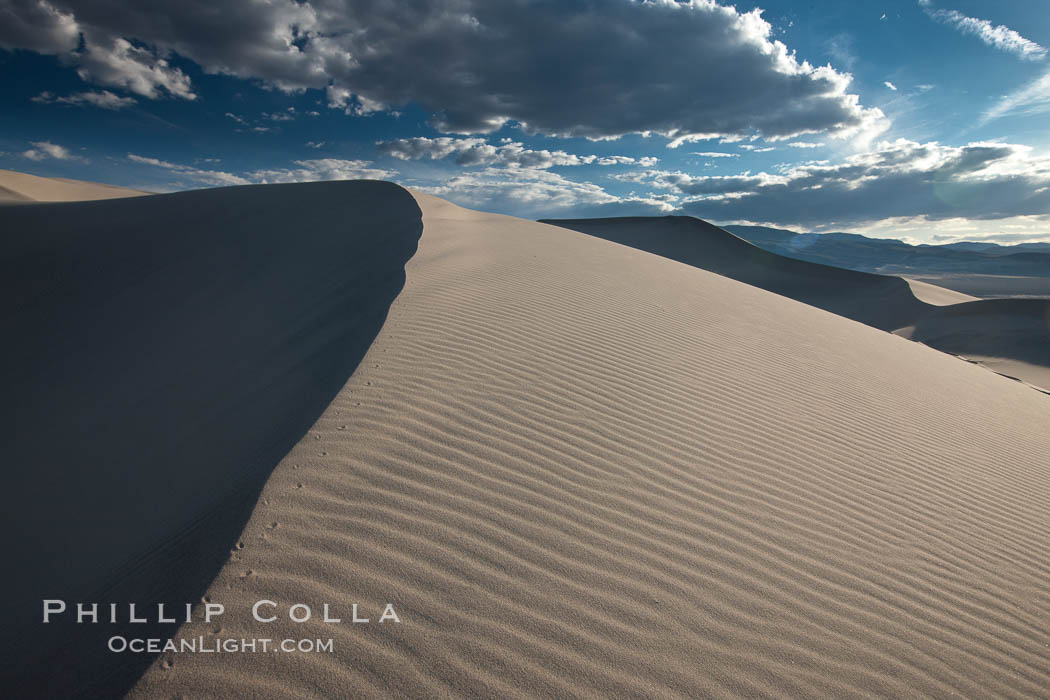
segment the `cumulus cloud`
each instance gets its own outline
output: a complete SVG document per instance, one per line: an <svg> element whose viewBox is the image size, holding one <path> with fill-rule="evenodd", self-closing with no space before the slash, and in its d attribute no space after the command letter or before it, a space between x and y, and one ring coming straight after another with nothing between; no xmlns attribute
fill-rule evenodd
<svg viewBox="0 0 1050 700"><path fill-rule="evenodd" d="M799 149L811 149L823 147L826 145L822 142L791 142L785 145L789 147Z"/></svg>
<svg viewBox="0 0 1050 700"><path fill-rule="evenodd" d="M807 164L775 174L763 173L716 178L654 172L643 179L657 186L668 186L693 199L683 199L683 209L691 214L720 221L751 221L824 228L859 224L896 217L923 217L931 221L955 218L990 220L1021 216L1047 217L1050 212L1050 157L1033 155L1031 147L1001 143L973 143L959 147L900 140L882 143L873 151L856 154L837 164Z"/></svg>
<svg viewBox="0 0 1050 700"><path fill-rule="evenodd" d="M658 197L642 195L615 196L596 184L572 180L546 169L526 168L507 169L491 167L478 171L465 172L448 179L439 185L422 185L415 188L448 199L461 205L499 212L511 212L518 216L555 217L559 215L588 216L614 216L619 214L650 215L662 214L673 210L673 205Z"/></svg>
<svg viewBox="0 0 1050 700"><path fill-rule="evenodd" d="M896 92L898 89L896 85L890 81L885 81L883 85L892 91Z"/></svg>
<svg viewBox="0 0 1050 700"><path fill-rule="evenodd" d="M131 4L109 0L0 0L0 45L59 55L77 66L83 79L151 98L166 95L188 99L195 97L189 78L172 61L175 54L197 63L207 72L260 80L281 90L325 89L330 106L361 115L414 102L432 111L436 126L449 133L488 133L512 120L532 132L608 139L630 133L656 133L675 139L699 134L789 137L807 133L870 134L886 127L882 112L864 108L849 90L850 76L827 66L810 65L772 37L774 31L757 10L745 13L711 0L591 0L587 2L440 0L433 2L391 2L387 0L269 0L262 2L156 0Z"/></svg>
<svg viewBox="0 0 1050 700"><path fill-rule="evenodd" d="M702 157L711 158L735 158L740 156L736 153L719 152L693 152L692 154Z"/></svg>
<svg viewBox="0 0 1050 700"><path fill-rule="evenodd" d="M186 186L218 186L319 181L326 180L377 179L391 179L397 172L373 167L370 161L358 160L323 159L296 160L292 168L261 169L239 174L196 167L128 153L127 158L130 162L157 167L179 176L179 184Z"/></svg>
<svg viewBox="0 0 1050 700"><path fill-rule="evenodd" d="M81 157L73 155L66 147L46 141L40 142L32 142L32 148L25 150L21 155L25 158L32 160L39 161L50 159L63 160L87 161Z"/></svg>
<svg viewBox="0 0 1050 700"><path fill-rule="evenodd" d="M1026 60L1039 61L1047 57L1047 49L1039 44L1024 37L1017 32L1005 26L993 24L987 20L967 16L955 10L936 9L932 0L919 0L919 4L928 16L937 21L953 27L963 33L975 36L989 46L1014 54Z"/></svg>
<svg viewBox="0 0 1050 700"><path fill-rule="evenodd" d="M457 164L465 166L493 165L507 167L519 167L545 169L557 166L603 165L624 165L639 164L647 167L655 164L658 159L651 157L636 158L622 155L604 156L571 154L561 150L554 151L527 149L522 143L505 140L496 146L481 138L415 137L411 138L377 142L377 149L380 153L402 160L418 160L422 159L441 160L452 157Z"/></svg>
<svg viewBox="0 0 1050 700"><path fill-rule="evenodd" d="M39 103L49 104L88 105L111 110L121 109L135 105L137 101L133 98L119 96L107 90L88 91L62 96L58 96L49 91L44 91L30 100Z"/></svg>
<svg viewBox="0 0 1050 700"><path fill-rule="evenodd" d="M752 192L758 188L773 184L782 184L788 181L785 176L762 173L753 174L749 171L737 175L725 176L698 176L678 171L647 170L642 172L628 173L616 176L617 180L642 184L655 188L672 190L682 195L722 195Z"/></svg>
<svg viewBox="0 0 1050 700"><path fill-rule="evenodd" d="M85 34L85 47L76 57L78 75L87 82L121 88L147 98L153 99L166 95L190 100L197 99L192 90L189 77L180 69L170 66L168 60L149 49L140 47L123 38L109 36L89 29Z"/></svg>

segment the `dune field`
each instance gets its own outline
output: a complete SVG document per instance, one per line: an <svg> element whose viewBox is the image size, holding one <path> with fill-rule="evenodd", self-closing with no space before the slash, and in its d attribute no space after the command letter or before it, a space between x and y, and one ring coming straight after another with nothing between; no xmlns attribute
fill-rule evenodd
<svg viewBox="0 0 1050 700"><path fill-rule="evenodd" d="M11 696L250 697L1039 697L1050 687L1050 395L921 343L982 326L986 303L931 286L781 258L696 219L595 220L554 225L477 212L390 183L354 181L236 187L102 201L0 205L3 317L9 334L1 364L7 395L2 461L10 470L3 506L6 576L0 674ZM40 625L41 596L72 600L194 602L190 623ZM145 632L175 639L333 639L330 653L107 653L108 636ZM981 348L1016 331L1024 343L1044 330L1030 305L1006 305ZM260 624L248 612L257 601L273 601L276 621ZM290 621L288 607L302 603L315 612L307 622ZM206 624L199 609L218 601L227 613ZM378 621L390 604L400 620ZM322 621L324 603L341 623Z"/></svg>

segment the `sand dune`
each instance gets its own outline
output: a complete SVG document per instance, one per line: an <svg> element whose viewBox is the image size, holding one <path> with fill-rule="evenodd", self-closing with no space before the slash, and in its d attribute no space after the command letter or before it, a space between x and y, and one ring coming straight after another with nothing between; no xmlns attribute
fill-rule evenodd
<svg viewBox="0 0 1050 700"><path fill-rule="evenodd" d="M131 697L411 697L1038 696L1050 685L1050 477L1047 396L935 350L718 274L562 228L463 209L388 185L344 183L228 189L105 203L0 209L7 226L44 225L11 214L45 210L52 229L22 259L40 261L21 281L39 290L14 309L30 336L15 364L34 377L15 384L17 399L36 381L59 414L29 414L19 440L16 511L6 530L25 534L14 555L41 565L48 549L110 575L124 570L103 546L132 544L112 521L144 522L141 545L166 533L151 511L171 505L201 507L200 484L233 483L238 468L269 475L246 523L225 543L223 565L168 555L140 560L139 578L196 577L201 595L229 610L219 624L184 624L178 638L333 638L334 653L161 654L137 680ZM301 412L301 377L321 356L333 365L320 386L357 367L322 408L319 417L281 459L276 448L241 460L231 448ZM247 611L259 599L331 607L344 623L253 623ZM87 244L120 257L109 268L77 267L78 286L49 287L53 254ZM189 236L148 264L131 246L138 222L149 217ZM139 669L107 658L78 677L79 689L113 690ZM49 526L31 504L46 504L43 469L78 511ZM122 479L132 472L152 497L112 499L93 480ZM85 326L119 337L120 362L102 363ZM172 430L171 410L192 404L207 415L193 430ZM874 316L873 298L905 298L898 289L870 282L871 299L857 292L863 315ZM362 308L380 316L399 285L400 263L409 256L401 288L380 327L354 321ZM143 303L114 308L116 290L80 295L114 279ZM335 337L368 350L360 361L342 362ZM111 421L101 433L77 425L81 412ZM142 370L121 382L123 396L105 390L137 359ZM394 604L403 622L377 624L384 603ZM94 406L65 406L91 391L102 391ZM72 220L107 221L111 226L82 232ZM348 623L355 602L372 623ZM72 498L82 488L95 489L87 505ZM68 551L73 541L93 549L83 557ZM48 364L28 351L43 347Z"/></svg>
<svg viewBox="0 0 1050 700"><path fill-rule="evenodd" d="M759 289L666 259L544 225L467 211L420 194L424 232L387 322L347 386L274 472L236 550L207 593L235 610L262 598L288 603L357 602L374 614L384 602L396 602L405 622L397 626L273 623L268 635L335 638L335 655L174 655L157 660L133 695L186 694L469 696L952 695L1034 695L1050 684L1050 640L1044 623L1050 601L1050 539L1045 396L954 358ZM223 622L222 637L258 633L243 617ZM198 625L187 625L181 635L209 633Z"/></svg>
<svg viewBox="0 0 1050 700"><path fill-rule="evenodd" d="M8 170L0 170L0 203L87 201L141 196L149 193L122 187L62 178L46 178Z"/></svg>
<svg viewBox="0 0 1050 700"><path fill-rule="evenodd" d="M921 275L920 280L944 288L949 288L970 295L981 297L1040 297L1050 300L1050 277L1025 277L994 275L964 274Z"/></svg>
<svg viewBox="0 0 1050 700"><path fill-rule="evenodd" d="M549 220L550 223L693 265L897 334L959 356L1040 387L1045 386L1050 375L1050 345L1044 309L1046 302L1025 300L1014 306L1013 302L982 301L962 293L916 280L847 270L785 257L759 248L721 228L693 217L635 217L573 220Z"/></svg>
<svg viewBox="0 0 1050 700"><path fill-rule="evenodd" d="M407 192L390 183L358 182L249 187L86 203L0 207L0 296L6 338L0 353L7 438L0 443L0 462L8 468L0 518L6 533L23 533L5 543L5 567L20 574L7 580L0 601L5 627L0 643L1 670L29 669L26 684L51 676L50 696L60 697L114 670L102 639L90 639L74 654L55 648L65 640L113 632L40 625L41 598L140 602L197 600L239 534L247 514L270 471L313 423L346 381L374 337L404 280L403 265L414 251L420 228L419 210ZM54 675L55 660L25 657L39 648L54 650L68 670Z"/></svg>
<svg viewBox="0 0 1050 700"><path fill-rule="evenodd" d="M913 294L921 301L934 306L945 306L979 300L976 297L930 283L915 279L905 278Z"/></svg>
<svg viewBox="0 0 1050 700"><path fill-rule="evenodd" d="M543 221L676 260L812 305L884 330L899 328L922 313L928 306L916 297L908 283L901 278L854 271L785 257L762 249L708 222L687 216L548 220Z"/></svg>
<svg viewBox="0 0 1050 700"><path fill-rule="evenodd" d="M915 340L979 363L995 371L1050 391L1050 301L1041 299L991 299L951 305L926 315L914 324L895 331L898 335Z"/></svg>

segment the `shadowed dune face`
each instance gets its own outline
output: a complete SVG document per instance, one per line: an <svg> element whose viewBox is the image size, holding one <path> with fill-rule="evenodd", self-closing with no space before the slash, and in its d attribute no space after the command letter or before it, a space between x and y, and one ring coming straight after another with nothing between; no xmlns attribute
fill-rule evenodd
<svg viewBox="0 0 1050 700"><path fill-rule="evenodd" d="M39 202L89 201L142 196L150 193L110 185L60 178L46 178L12 171L0 170L0 204Z"/></svg>
<svg viewBox="0 0 1050 700"><path fill-rule="evenodd" d="M5 326L0 368L5 397L0 461L6 469L2 511L7 571L0 600L4 624L1 646L5 672L21 671L28 688L48 675L48 692L57 697L109 673L130 673L107 665L149 662L104 652L104 637L60 658L33 680L30 654L91 633L84 624L74 634L60 625L39 625L41 600L196 601L230 552L270 471L313 423L350 376L374 338L404 281L404 264L415 251L422 225L415 199L395 184L364 181L228 188L92 203L0 206L0 318Z"/></svg>
<svg viewBox="0 0 1050 700"><path fill-rule="evenodd" d="M788 258L762 249L708 222L686 216L543 220L542 222L567 228L685 263L767 290L884 330L892 330L907 324L927 310L928 304L918 300L907 283L900 278L854 271Z"/></svg>
<svg viewBox="0 0 1050 700"><path fill-rule="evenodd" d="M989 299L957 304L937 309L921 318L911 325L896 331L898 335L927 344L938 349L974 360L1000 373L1017 378L1050 392L1050 301L1039 299Z"/></svg>
<svg viewBox="0 0 1050 700"><path fill-rule="evenodd" d="M1050 683L1050 531L1048 397L934 350L719 275L565 229L467 210L418 194L424 225L418 252L406 266L406 284L363 362L308 434L276 468L242 534L243 544L206 592L228 606L221 636L334 639L332 654L168 654L144 674L131 696L316 697L796 697L1039 696ZM344 623L254 623L247 610L260 599L331 607ZM386 602L396 605L402 624L375 624ZM373 623L348 624L351 603L359 603ZM180 628L180 639L213 634L202 624Z"/></svg>

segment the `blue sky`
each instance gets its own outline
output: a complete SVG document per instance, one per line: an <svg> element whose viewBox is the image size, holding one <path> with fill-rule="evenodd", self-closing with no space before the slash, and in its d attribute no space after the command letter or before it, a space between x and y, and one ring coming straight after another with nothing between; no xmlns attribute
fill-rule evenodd
<svg viewBox="0 0 1050 700"><path fill-rule="evenodd" d="M382 0L212 0L0 0L0 168L164 191L216 185L363 177L391 179L475 208L532 218L687 213L722 223L747 222L818 231L843 230L929 242L988 239L1003 242L1050 240L1050 16L1044 0L901 0L889 2L633 2L629 0L444 0L425 2Z"/></svg>

